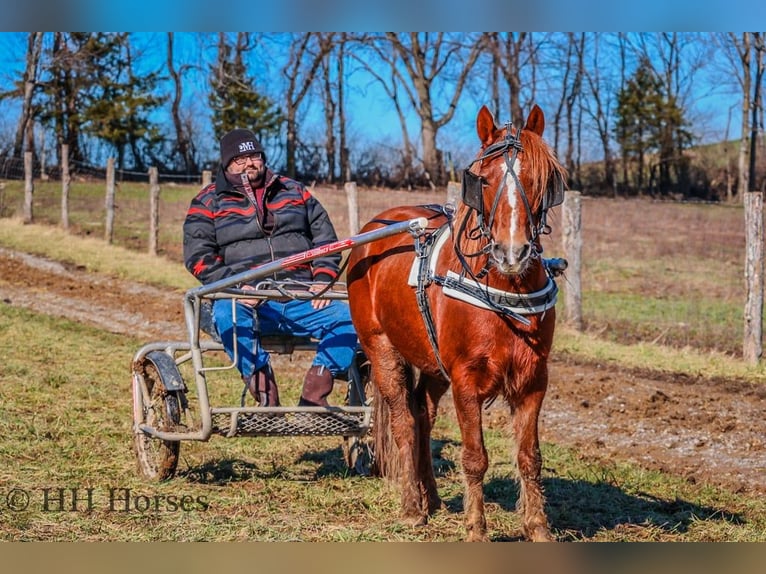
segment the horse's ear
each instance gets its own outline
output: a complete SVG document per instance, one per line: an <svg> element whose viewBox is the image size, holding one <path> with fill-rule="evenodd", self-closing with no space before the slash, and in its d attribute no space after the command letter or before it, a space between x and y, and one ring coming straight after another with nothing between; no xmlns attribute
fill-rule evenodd
<svg viewBox="0 0 766 574"><path fill-rule="evenodd" d="M477 132L482 145L486 146L492 141L495 131L498 129L495 123L494 117L486 105L482 105L477 116Z"/></svg>
<svg viewBox="0 0 766 574"><path fill-rule="evenodd" d="M544 130L545 124L544 114L539 106L535 104L528 117L524 129L529 130L536 133L540 136L542 136Z"/></svg>

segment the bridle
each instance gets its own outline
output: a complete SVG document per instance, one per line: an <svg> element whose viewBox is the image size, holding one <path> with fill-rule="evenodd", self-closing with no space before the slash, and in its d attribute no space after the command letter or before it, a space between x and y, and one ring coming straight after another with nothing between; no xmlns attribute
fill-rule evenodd
<svg viewBox="0 0 766 574"><path fill-rule="evenodd" d="M467 258L488 255L497 261L494 248L497 243L490 233L502 193L507 184L507 178L502 178L495 193L488 219L485 212L483 189L488 183L485 177L471 172L471 167L476 163L502 155L508 172L512 175L525 210L530 231L529 245L531 257L539 257L538 240L539 236L551 233L551 229L547 224L547 211L563 201L563 181L559 174L554 174L553 187L548 189L544 195L537 224L524 187L514 167L518 154L523 148L520 138L520 129L514 130L512 122L505 123L506 134L503 140L490 145L463 170L462 187L462 200L469 208L462 220L456 238L464 235L472 240L486 239L486 245L475 253L464 253L456 239L455 250L463 267L475 279L483 277L489 270L489 258L479 273L475 274L469 268ZM477 225L473 229L467 230L467 225L471 212L475 212Z"/></svg>

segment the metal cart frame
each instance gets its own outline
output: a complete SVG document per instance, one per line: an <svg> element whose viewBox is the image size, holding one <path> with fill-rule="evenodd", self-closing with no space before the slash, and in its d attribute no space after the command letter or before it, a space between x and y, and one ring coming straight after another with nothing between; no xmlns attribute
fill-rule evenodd
<svg viewBox="0 0 766 574"><path fill-rule="evenodd" d="M353 472L368 474L373 457L370 435L373 408L366 387L370 377L360 350L345 377L349 385L344 406L314 407L283 406L277 407L245 406L244 395L240 406L211 406L208 391L206 373L235 368L236 360L225 366L205 366L204 355L224 348L210 324L209 307L214 299L232 299L232 306L238 298L287 299L310 299L318 296L306 290L289 291L269 283L261 283L255 291L242 291L237 285L263 280L288 267L393 235L408 232L416 237L424 233L427 223L424 217L393 224L259 266L254 269L187 291L184 300L184 312L189 341L166 341L146 344L137 351L132 360L133 435L139 470L144 477L153 480L167 480L175 474L179 456L180 442L185 440L206 441L215 434L226 438L276 436L343 436L345 461ZM272 353L291 354L297 350L315 350L317 342L307 338L287 337L262 337L262 345ZM188 388L178 367L190 361L192 366L197 403L193 410L187 399ZM319 296L330 299L348 299L347 292L333 287ZM203 339L202 332L208 332L213 340Z"/></svg>

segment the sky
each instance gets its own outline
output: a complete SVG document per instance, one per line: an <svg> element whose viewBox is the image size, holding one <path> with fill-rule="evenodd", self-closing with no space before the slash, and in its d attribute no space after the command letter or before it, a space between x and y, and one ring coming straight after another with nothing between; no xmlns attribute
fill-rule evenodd
<svg viewBox="0 0 766 574"><path fill-rule="evenodd" d="M753 22L766 22L766 2L754 2L750 0L648 1L640 3L588 0L577 2L558 0L537 0L533 3L516 0L473 0L469 3L452 0L391 0L385 3L362 0L286 0L254 3L251 9L236 3L222 3L215 9L200 0L173 1L161 0L148 1L68 0L50 4L37 0L15 1L1 0L4 8L0 29L22 31L31 29L98 31L119 30L142 31L214 31L218 29L262 31L401 31L420 30L449 31L494 30L502 22L504 28L538 31L572 30L605 31L627 30L656 31L736 31ZM369 93L364 100L370 124L356 126L357 130L368 129L370 134L358 137L398 141L399 129L386 98L370 86ZM710 139L721 138L725 131L727 113L721 113L722 109L730 107L735 99L727 100L719 95L702 104L712 121L706 127ZM441 139L453 140L468 135L472 138L476 104L461 107L457 117L439 133ZM6 114L0 105L0 133L4 133L14 125L13 114ZM732 113L731 138L737 135L738 114ZM0 68L7 62L0 36ZM417 127L414 123L410 134L415 137Z"/></svg>

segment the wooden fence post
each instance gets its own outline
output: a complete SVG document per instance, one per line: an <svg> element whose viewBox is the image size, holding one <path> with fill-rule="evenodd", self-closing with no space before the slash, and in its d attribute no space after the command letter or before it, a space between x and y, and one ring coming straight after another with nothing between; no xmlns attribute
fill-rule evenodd
<svg viewBox="0 0 766 574"><path fill-rule="evenodd" d="M747 363L757 364L763 355L762 334L763 307L764 287L764 259L763 196L762 192L751 191L744 194L744 206L746 245L745 275L746 279L746 300L744 312L744 324L743 357Z"/></svg>
<svg viewBox="0 0 766 574"><path fill-rule="evenodd" d="M203 170L202 175L202 188L206 187L212 183L212 172L209 170Z"/></svg>
<svg viewBox="0 0 766 574"><path fill-rule="evenodd" d="M24 154L25 194L24 193L23 215L23 223L28 224L33 222L33 195L34 191L33 172L33 153L27 150Z"/></svg>
<svg viewBox="0 0 766 574"><path fill-rule="evenodd" d="M61 167L62 171L61 182L62 186L61 205L61 225L65 230L69 230L69 197L71 178L69 168L69 148L68 144L62 144L61 149Z"/></svg>
<svg viewBox="0 0 766 574"><path fill-rule="evenodd" d="M40 170L40 177L41 181L49 181L49 176L46 171L47 167L46 162L47 152L45 144L45 137L44 132L40 129L38 141L39 148Z"/></svg>
<svg viewBox="0 0 766 574"><path fill-rule="evenodd" d="M449 181L447 185L447 203L453 203L456 207L461 199L461 186L460 182Z"/></svg>
<svg viewBox="0 0 766 574"><path fill-rule="evenodd" d="M160 189L158 177L158 167L150 167L148 172L149 176L150 190L150 218L149 241L149 254L153 255L157 255L158 247L159 221L159 205Z"/></svg>
<svg viewBox="0 0 766 574"><path fill-rule="evenodd" d="M113 240L113 233L115 202L115 171L114 158L108 158L106 172L106 198L105 202L106 212L105 239L109 245Z"/></svg>
<svg viewBox="0 0 766 574"><path fill-rule="evenodd" d="M564 256L568 261L566 286L565 291L565 321L579 331L583 331L582 308L581 274L582 235L581 230L581 192L567 189L562 207L563 223L563 230L562 237Z"/></svg>
<svg viewBox="0 0 766 574"><path fill-rule="evenodd" d="M359 233L359 219L357 197L357 187L355 182L346 182L344 186L347 199L350 235L353 236Z"/></svg>

